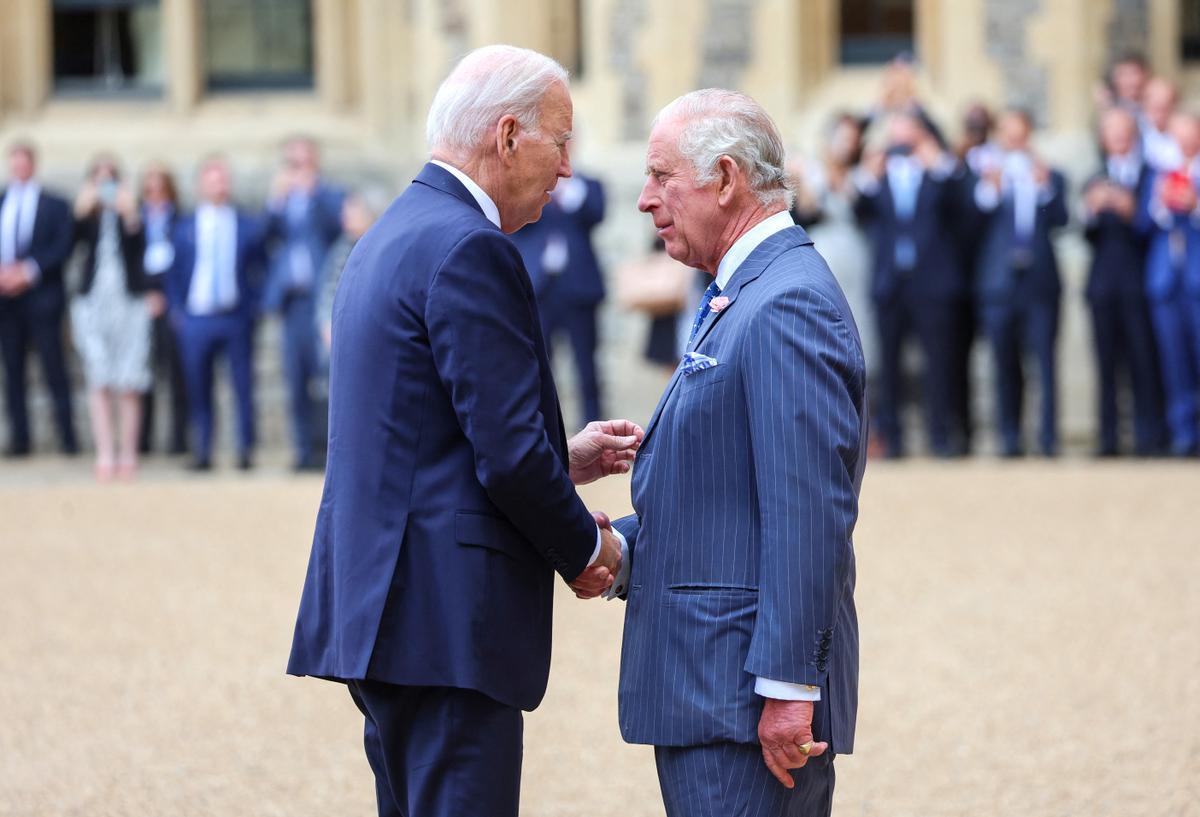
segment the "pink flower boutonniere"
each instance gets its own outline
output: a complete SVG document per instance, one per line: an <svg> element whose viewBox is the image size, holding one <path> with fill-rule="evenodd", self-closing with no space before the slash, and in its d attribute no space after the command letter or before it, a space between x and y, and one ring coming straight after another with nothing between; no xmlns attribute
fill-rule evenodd
<svg viewBox="0 0 1200 817"><path fill-rule="evenodd" d="M730 302L730 298L724 296L713 297L710 303L710 310L714 313L718 313L728 306Z"/></svg>

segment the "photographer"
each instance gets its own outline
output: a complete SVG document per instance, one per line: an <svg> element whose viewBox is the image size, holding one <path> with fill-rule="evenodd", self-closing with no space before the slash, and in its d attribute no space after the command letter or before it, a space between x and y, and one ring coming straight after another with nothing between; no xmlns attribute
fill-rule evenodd
<svg viewBox="0 0 1200 817"><path fill-rule="evenodd" d="M94 159L74 206L77 235L85 250L81 288L71 305L72 338L80 356L88 389L88 410L96 447L96 477L103 482L117 476L128 480L136 474L142 395L150 386L149 358L152 317L163 311L163 299L159 293L146 294L143 260L145 246L141 217L135 195L122 181L114 158L102 155Z"/></svg>

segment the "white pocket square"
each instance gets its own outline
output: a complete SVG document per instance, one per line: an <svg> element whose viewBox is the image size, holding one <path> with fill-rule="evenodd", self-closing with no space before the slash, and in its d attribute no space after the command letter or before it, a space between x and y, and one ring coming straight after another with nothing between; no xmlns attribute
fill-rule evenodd
<svg viewBox="0 0 1200 817"><path fill-rule="evenodd" d="M716 359L696 352L689 352L684 355L682 362L682 372L684 376L689 376L697 372L717 366L720 363Z"/></svg>

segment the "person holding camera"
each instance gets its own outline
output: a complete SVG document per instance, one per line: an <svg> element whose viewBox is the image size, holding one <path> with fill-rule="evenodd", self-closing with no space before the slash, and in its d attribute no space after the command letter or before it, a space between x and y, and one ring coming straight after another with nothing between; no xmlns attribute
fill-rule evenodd
<svg viewBox="0 0 1200 817"><path fill-rule="evenodd" d="M122 182L119 170L112 156L102 155L93 160L84 185L75 202L76 234L85 251L80 290L71 305L71 334L82 364L88 391L88 409L96 450L96 476L101 482L117 477L130 480L136 471L143 394L152 382L149 361L152 318L164 310L162 294L147 291L143 266L145 244L141 216L135 193Z"/></svg>
<svg viewBox="0 0 1200 817"><path fill-rule="evenodd" d="M1168 131L1179 147L1182 160L1175 169L1159 171L1139 214L1139 225L1150 235L1145 282L1158 348L1171 452L1175 456L1194 456L1200 453L1200 430L1198 423L1197 387L1200 382L1200 199L1198 193L1200 178L1200 120L1195 115L1179 113L1172 117Z"/></svg>

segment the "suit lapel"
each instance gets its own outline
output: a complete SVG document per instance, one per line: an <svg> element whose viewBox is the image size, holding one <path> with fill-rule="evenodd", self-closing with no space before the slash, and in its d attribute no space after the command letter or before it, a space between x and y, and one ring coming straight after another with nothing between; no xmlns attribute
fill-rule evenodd
<svg viewBox="0 0 1200 817"><path fill-rule="evenodd" d="M728 303L719 311L710 313L702 324L693 343L689 345L688 351L697 349L720 319L731 310L738 296L744 288L757 279L776 257L786 250L794 247L812 243L804 230L797 225L778 232L764 240L747 258L738 269L721 297L728 297ZM661 417L667 403L682 378L683 365L676 368L647 426L641 447L645 448Z"/></svg>

